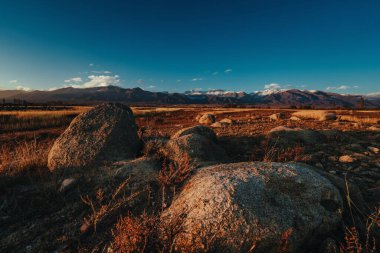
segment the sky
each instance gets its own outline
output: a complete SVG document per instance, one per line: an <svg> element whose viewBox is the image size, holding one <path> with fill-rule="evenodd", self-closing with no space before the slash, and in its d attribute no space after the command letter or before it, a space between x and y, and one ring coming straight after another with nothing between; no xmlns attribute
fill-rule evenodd
<svg viewBox="0 0 380 253"><path fill-rule="evenodd" d="M334 92L364 94L380 91L380 0L252 0L248 1L230 0L178 0L174 1L142 0L129 1L103 0L22 0L12 1L0 0L0 89L53 89L71 86L80 88L113 85L124 87L140 87L146 90L180 92L192 89L220 89L251 92L256 90L289 88L330 91Z"/></svg>

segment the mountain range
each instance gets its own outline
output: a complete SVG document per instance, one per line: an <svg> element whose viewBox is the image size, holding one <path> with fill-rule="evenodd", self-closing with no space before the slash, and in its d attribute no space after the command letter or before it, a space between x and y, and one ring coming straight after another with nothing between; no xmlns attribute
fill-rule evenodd
<svg viewBox="0 0 380 253"><path fill-rule="evenodd" d="M313 90L300 90L296 89L282 90L266 90L249 93L219 90L201 91L187 91L183 93L155 92L147 91L140 88L124 88L116 86L104 86L106 87L84 88L78 88L68 87L49 91L45 90L24 91L22 90L0 90L0 98L7 103L20 100L35 104L48 103L75 104L81 104L86 105L112 101L115 102L121 102L136 105L200 104L223 104L250 105L260 107L284 108L285 107L298 107L309 106L315 108L327 108L340 107L355 108L363 105L367 108L380 108L380 95L375 95L369 96L342 94Z"/></svg>

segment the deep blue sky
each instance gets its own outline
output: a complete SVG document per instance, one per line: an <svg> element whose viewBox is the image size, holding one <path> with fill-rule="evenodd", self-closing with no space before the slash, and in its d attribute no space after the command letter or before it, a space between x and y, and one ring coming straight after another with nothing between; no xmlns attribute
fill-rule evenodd
<svg viewBox="0 0 380 253"><path fill-rule="evenodd" d="M380 0L276 0L227 1L185 0L167 1L63 0L0 0L0 89L13 89L21 86L35 89L47 89L66 85L89 86L115 84L125 87L141 87L152 90L182 91L195 88L210 89L216 88L251 91L264 89L264 85L273 83L286 87L337 91L343 93L361 93L378 92L380 88Z"/></svg>

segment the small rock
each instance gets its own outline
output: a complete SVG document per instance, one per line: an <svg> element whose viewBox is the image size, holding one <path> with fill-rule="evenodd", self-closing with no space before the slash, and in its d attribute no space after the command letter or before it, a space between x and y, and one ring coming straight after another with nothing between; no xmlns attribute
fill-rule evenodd
<svg viewBox="0 0 380 253"><path fill-rule="evenodd" d="M281 112L280 113L276 113L269 116L269 119L274 121L282 119L286 118L285 117L285 113Z"/></svg>
<svg viewBox="0 0 380 253"><path fill-rule="evenodd" d="M214 128L221 128L226 124L222 124L221 122L216 122L210 125L210 126Z"/></svg>
<svg viewBox="0 0 380 253"><path fill-rule="evenodd" d="M293 116L289 118L289 120L296 121L301 121L301 119L299 117Z"/></svg>
<svg viewBox="0 0 380 253"><path fill-rule="evenodd" d="M277 127L276 127L270 130L268 133L283 131L297 131L302 129L299 128L295 128L295 129L284 126L279 126Z"/></svg>
<svg viewBox="0 0 380 253"><path fill-rule="evenodd" d="M322 164L318 162L318 163L315 164L316 167L320 168L324 168Z"/></svg>
<svg viewBox="0 0 380 253"><path fill-rule="evenodd" d="M347 145L348 148L354 151L359 151L357 152L363 151L363 148L360 144L354 143L352 144Z"/></svg>
<svg viewBox="0 0 380 253"><path fill-rule="evenodd" d="M225 118L221 120L220 123L232 124L235 122L233 120L226 118Z"/></svg>
<svg viewBox="0 0 380 253"><path fill-rule="evenodd" d="M370 126L372 127L367 128L367 130L374 131L380 131L380 128L375 126Z"/></svg>
<svg viewBox="0 0 380 253"><path fill-rule="evenodd" d="M376 154L379 153L379 148L370 146L366 148L368 149L368 150Z"/></svg>
<svg viewBox="0 0 380 253"><path fill-rule="evenodd" d="M201 124L211 124L215 122L216 120L215 116L212 114L205 114L201 116L198 121Z"/></svg>
<svg viewBox="0 0 380 253"><path fill-rule="evenodd" d="M68 178L63 180L60 187L59 192L65 192L70 189L76 184L77 180L74 178Z"/></svg>
<svg viewBox="0 0 380 253"><path fill-rule="evenodd" d="M355 161L356 160L352 157L348 155L344 155L339 157L339 162L344 163L351 163Z"/></svg>
<svg viewBox="0 0 380 253"><path fill-rule="evenodd" d="M32 252L32 246L31 245L27 245L25 249L26 252Z"/></svg>
<svg viewBox="0 0 380 253"><path fill-rule="evenodd" d="M90 224L84 223L83 223L80 228L80 232L83 234L87 232L88 231L90 226L88 225Z"/></svg>

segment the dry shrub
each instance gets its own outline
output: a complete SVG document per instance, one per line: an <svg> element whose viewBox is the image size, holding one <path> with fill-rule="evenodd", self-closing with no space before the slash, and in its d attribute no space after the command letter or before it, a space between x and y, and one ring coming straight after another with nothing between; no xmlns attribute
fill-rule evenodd
<svg viewBox="0 0 380 253"><path fill-rule="evenodd" d="M340 253L373 253L377 252L376 247L376 239L379 239L380 223L380 202L375 211L368 215L366 222L365 231L361 235L356 226L345 226L344 237L344 241L340 245Z"/></svg>
<svg viewBox="0 0 380 253"><path fill-rule="evenodd" d="M190 160L190 158L188 154L184 154L183 159L178 162L166 162L169 160L164 160L163 165L158 177L159 182L164 185L169 186L175 186L180 184L186 180L189 177L192 170L192 166Z"/></svg>
<svg viewBox="0 0 380 253"><path fill-rule="evenodd" d="M305 148L299 143L293 146L289 147L282 145L279 144L278 141L274 141L270 139L269 139L262 142L264 153L263 161L266 162L287 162L292 161L301 162L305 162L309 160L309 156L305 155Z"/></svg>
<svg viewBox="0 0 380 253"><path fill-rule="evenodd" d="M156 237L157 233L157 229L159 220L157 216L153 215L149 215L145 212L137 217L133 217L130 213L124 217L120 217L115 227L112 231L113 240L111 244L112 249L116 252L147 252L154 249L152 247L158 239Z"/></svg>
<svg viewBox="0 0 380 253"><path fill-rule="evenodd" d="M183 183L191 174L192 170L195 167L191 163L189 155L185 154L182 160L178 162L171 161L168 159L164 159L162 168L159 173L158 180L161 186L162 190L162 208L166 208L167 205L170 204L172 198L176 193L177 188L181 187Z"/></svg>
<svg viewBox="0 0 380 253"><path fill-rule="evenodd" d="M52 143L52 140L42 142L38 142L36 138L32 139L34 140L28 142L24 142L14 147L6 145L2 145L0 152L0 174L12 175L18 175L23 174L26 172L39 171L37 172L47 171L47 158L50 147Z"/></svg>
<svg viewBox="0 0 380 253"><path fill-rule="evenodd" d="M155 156L157 159L162 160L169 156L169 155L165 147L165 142L161 140L154 139L152 140L146 141L144 145L143 154L147 156Z"/></svg>
<svg viewBox="0 0 380 253"><path fill-rule="evenodd" d="M138 216L134 216L130 213L124 217L120 217L113 230L112 231L112 235L113 239L110 245L112 252L121 252L125 253L134 252L174 252L175 237L179 234L183 232L183 217L181 216L173 220L161 220L159 214L148 214L145 212Z"/></svg>
<svg viewBox="0 0 380 253"><path fill-rule="evenodd" d="M114 252L174 252L175 236L183 231L183 216L176 217L176 220L160 220L160 214L170 203L176 191L190 175L193 167L191 165L189 156L187 154L181 162L177 163L164 159L162 168L158 176L158 180L161 186L162 192L162 207L157 214L148 214L145 212L137 217L130 214L120 218L112 231L113 239L111 243L111 247Z"/></svg>
<svg viewBox="0 0 380 253"><path fill-rule="evenodd" d="M111 195L106 197L103 189L97 189L96 195L94 199L90 198L87 194L86 196L81 196L82 201L91 208L92 213L88 215L88 216L84 218L84 228L86 231L89 226L93 225L94 230L96 233L97 224L101 221L106 217L111 215L116 210L125 205L134 199L142 193L142 191L138 191L127 195L125 194L125 190L131 178L128 178L122 182L115 190Z"/></svg>
<svg viewBox="0 0 380 253"><path fill-rule="evenodd" d="M288 252L289 244L289 239L293 232L293 229L291 228L289 228L281 234L281 242L277 250L277 253L284 253Z"/></svg>
<svg viewBox="0 0 380 253"><path fill-rule="evenodd" d="M359 235L357 230L355 227L351 227L351 228L346 227L345 230L344 245L341 245L341 250L340 248L341 253L358 253L363 252L363 249L361 244L359 241Z"/></svg>

